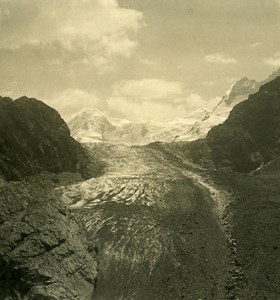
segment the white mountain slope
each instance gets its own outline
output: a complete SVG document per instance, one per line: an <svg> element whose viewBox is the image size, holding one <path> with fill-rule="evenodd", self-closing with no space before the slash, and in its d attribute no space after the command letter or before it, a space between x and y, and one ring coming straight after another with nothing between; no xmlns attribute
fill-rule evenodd
<svg viewBox="0 0 280 300"><path fill-rule="evenodd" d="M274 72L266 79L262 81L258 82L259 81L249 79L245 77L235 83L229 91L221 100L218 105L214 108L212 112L202 120L195 123L191 129L187 137L192 137L190 138L184 139L184 137L178 138L181 140L193 140L205 137L211 128L215 126L224 122L228 117L230 113L234 106L247 99L249 95L257 92L262 85L274 79L280 75L280 68Z"/></svg>
<svg viewBox="0 0 280 300"><path fill-rule="evenodd" d="M145 134L146 128L145 123L141 123L133 122L123 119L112 118L107 116L102 112L95 108L86 108L76 115L69 123L69 127L73 136L80 142L102 142L109 141L107 142L117 143L121 142L126 143L136 144L140 142Z"/></svg>
<svg viewBox="0 0 280 300"><path fill-rule="evenodd" d="M175 141L189 141L204 138L212 127L222 123L226 120L234 106L247 99L249 95L257 92L260 86L280 75L280 69L276 71L265 80L260 82L245 77L235 83L229 91L221 100L217 106L211 111L201 108L189 114L183 118L178 118L168 122L140 122L123 119L109 117L98 109L90 108L85 109L72 118L68 124L73 137L78 141L83 143L94 142L107 142L115 144L138 145L147 144L156 141L170 142Z"/></svg>
<svg viewBox="0 0 280 300"><path fill-rule="evenodd" d="M170 142L176 139L176 137L185 136L189 139L192 137L187 137L189 131L196 122L202 119L211 112L204 109L199 109L195 111L183 118L178 118L168 122L136 122L123 119L113 118L108 116L104 113L97 109L87 108L75 116L68 124L73 137L78 141L83 143L94 142L108 142L118 144L120 143L129 145L146 144L155 141L163 141Z"/></svg>
<svg viewBox="0 0 280 300"><path fill-rule="evenodd" d="M192 138L187 140L193 140L205 137L211 128L215 126L224 122L228 117L230 113L234 106L243 101L247 99L250 94L256 93L261 85L262 84L254 80L251 80L245 77L244 77L233 85L232 87L208 116L206 116L203 120L196 122L189 132L189 136ZM180 140L184 140L181 137Z"/></svg>

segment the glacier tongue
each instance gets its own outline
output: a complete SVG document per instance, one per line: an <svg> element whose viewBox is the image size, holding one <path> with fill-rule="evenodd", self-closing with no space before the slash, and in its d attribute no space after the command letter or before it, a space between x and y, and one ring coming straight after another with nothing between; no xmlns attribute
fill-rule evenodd
<svg viewBox="0 0 280 300"><path fill-rule="evenodd" d="M131 147L123 145L112 145L108 143L98 143L89 145L89 149L106 163L107 169L104 175L80 183L59 188L62 196L62 201L75 211L78 220L86 229L89 240L94 241L98 249L99 272L97 288L94 295L98 299L180 299L182 292L180 288L174 292L167 287L179 285L185 288L186 282L191 284L188 288L191 292L190 298L197 299L196 291L204 291L205 283L213 287L213 264L217 270L216 275L223 280L224 276L220 257L216 257L216 253L227 251L225 236L220 221L227 195L222 190L218 190L201 168L192 164L179 155L170 151L162 152L150 147L137 146ZM197 287L193 288L193 277L201 278L201 282L196 282ZM208 260L208 252L214 253L212 261ZM207 270L201 276L200 265ZM199 296L206 299L207 289L204 294ZM175 280L167 284L169 280Z"/></svg>

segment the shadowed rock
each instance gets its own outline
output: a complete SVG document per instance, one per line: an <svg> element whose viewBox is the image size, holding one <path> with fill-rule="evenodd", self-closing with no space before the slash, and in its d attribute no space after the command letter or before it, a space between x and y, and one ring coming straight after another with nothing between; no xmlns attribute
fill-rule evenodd
<svg viewBox="0 0 280 300"><path fill-rule="evenodd" d="M92 168L94 171L86 170L86 163L90 160L84 148L70 136L69 128L59 114L53 109L42 102L32 98L22 97L13 101L9 98L4 98L0 97L0 176L8 180L16 180L21 179L27 175L38 174L45 170L56 173L64 171L79 172L88 177L95 175L100 171L101 167L96 165Z"/></svg>
<svg viewBox="0 0 280 300"><path fill-rule="evenodd" d="M89 247L81 228L74 220L70 211L59 203L57 195L51 189L52 185L51 181L45 181L38 177L21 182L7 183L2 182L0 189L0 299L58 299L73 299L86 300L91 299L95 284L96 276L96 264L94 248Z"/></svg>

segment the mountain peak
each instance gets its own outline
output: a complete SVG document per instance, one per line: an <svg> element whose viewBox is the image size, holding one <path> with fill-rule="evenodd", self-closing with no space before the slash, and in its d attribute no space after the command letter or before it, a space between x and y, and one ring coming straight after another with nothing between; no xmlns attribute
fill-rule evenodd
<svg viewBox="0 0 280 300"><path fill-rule="evenodd" d="M0 96L0 105L5 105L11 103L13 100L9 97L4 97Z"/></svg>
<svg viewBox="0 0 280 300"><path fill-rule="evenodd" d="M195 123L206 118L211 113L206 109L200 108L183 117L166 122L158 122L150 121L146 122L142 121L131 121L127 119L114 118L106 115L106 114L95 108L86 108L71 119L68 123L71 131L72 136L80 142L89 143L104 142L108 142L116 144L139 145L148 144L155 141L162 141L169 142L173 141L176 136L180 136L184 140L194 139L196 137L189 136L190 130Z"/></svg>
<svg viewBox="0 0 280 300"><path fill-rule="evenodd" d="M248 95L257 91L259 87L259 85L257 81L253 79L248 79L247 77L243 77L232 86L230 93L226 97L225 95L224 100L228 105L232 103L237 97L242 96L248 96Z"/></svg>
<svg viewBox="0 0 280 300"><path fill-rule="evenodd" d="M83 109L78 113L76 114L78 115L86 117L87 116L103 116L105 115L102 111L95 107L87 107Z"/></svg>
<svg viewBox="0 0 280 300"><path fill-rule="evenodd" d="M280 93L280 73L279 76L278 76L271 81L266 83L260 87L260 91L265 92L269 92L271 94L275 94L279 95Z"/></svg>
<svg viewBox="0 0 280 300"><path fill-rule="evenodd" d="M86 159L86 154L82 146L77 143L70 135L69 128L57 111L40 101L33 98L22 97L14 101L10 98L4 98L0 97L0 104L0 176L8 180L12 180L19 179L27 175L37 174L44 170L55 172L67 171L74 172L83 171L83 166Z"/></svg>

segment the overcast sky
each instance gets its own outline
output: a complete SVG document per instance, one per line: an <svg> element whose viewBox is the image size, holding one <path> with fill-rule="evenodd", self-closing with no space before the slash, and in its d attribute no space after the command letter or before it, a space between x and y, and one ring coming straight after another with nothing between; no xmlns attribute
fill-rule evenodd
<svg viewBox="0 0 280 300"><path fill-rule="evenodd" d="M2 95L9 94L13 96L25 95L41 99L58 109L63 116L76 112L87 106L98 107L117 116L128 115L132 118L163 120L185 115L195 109L215 102L215 97L220 96L237 80L245 76L259 80L266 78L273 71L280 67L280 0L79 0L0 0L0 91Z"/></svg>

